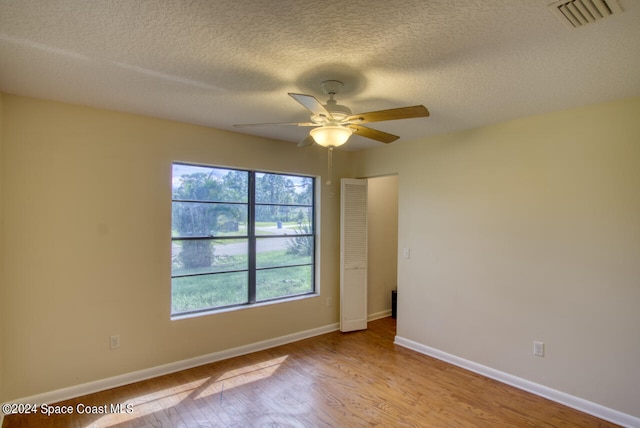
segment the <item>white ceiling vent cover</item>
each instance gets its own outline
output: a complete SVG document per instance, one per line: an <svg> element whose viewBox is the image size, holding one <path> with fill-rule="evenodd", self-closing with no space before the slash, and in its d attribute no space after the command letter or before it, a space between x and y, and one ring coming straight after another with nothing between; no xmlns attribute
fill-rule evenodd
<svg viewBox="0 0 640 428"><path fill-rule="evenodd" d="M577 28L587 24L595 22L614 14L621 13L622 10L617 0L562 0L549 5L552 12L563 22L570 28Z"/></svg>

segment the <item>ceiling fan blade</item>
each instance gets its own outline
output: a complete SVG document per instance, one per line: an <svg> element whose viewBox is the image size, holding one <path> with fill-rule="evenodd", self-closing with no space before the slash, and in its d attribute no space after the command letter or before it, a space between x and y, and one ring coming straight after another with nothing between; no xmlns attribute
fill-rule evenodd
<svg viewBox="0 0 640 428"><path fill-rule="evenodd" d="M303 94L291 93L287 93L312 113L316 115L325 116L329 118L333 117L329 111L323 106L321 102L317 100L314 96Z"/></svg>
<svg viewBox="0 0 640 428"><path fill-rule="evenodd" d="M352 130L355 134L384 143L390 143L400 138L398 136L381 131L374 129L358 125L351 124L347 127Z"/></svg>
<svg viewBox="0 0 640 428"><path fill-rule="evenodd" d="M406 107L384 110L376 111L352 115L348 117L347 121L355 124L359 124L382 121L404 119L410 118L425 117L429 117L429 112L425 106L421 105L417 105L415 106Z"/></svg>
<svg viewBox="0 0 640 428"><path fill-rule="evenodd" d="M292 122L288 123L264 123L242 124L236 124L232 127L239 128L255 127L266 126L319 126L321 125L311 122Z"/></svg>
<svg viewBox="0 0 640 428"><path fill-rule="evenodd" d="M313 145L315 142L313 138L310 135L306 137L297 144L297 147L305 147Z"/></svg>

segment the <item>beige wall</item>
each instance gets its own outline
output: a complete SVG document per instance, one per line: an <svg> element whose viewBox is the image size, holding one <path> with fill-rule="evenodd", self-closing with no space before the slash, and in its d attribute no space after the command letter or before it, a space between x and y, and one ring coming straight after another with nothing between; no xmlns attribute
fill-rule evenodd
<svg viewBox="0 0 640 428"><path fill-rule="evenodd" d="M489 127L392 145L356 154L356 176L399 173L399 248L411 247L411 260L398 259L399 284L398 335L422 344L638 417L640 374L640 208L640 97L589 107L521 119ZM532 356L532 342L538 339L547 345L545 358Z"/></svg>
<svg viewBox="0 0 640 428"><path fill-rule="evenodd" d="M391 290L395 289L397 284L398 198L398 176L368 178L368 204L367 208L368 234L368 300L367 304L368 314L372 315L391 310Z"/></svg>
<svg viewBox="0 0 640 428"><path fill-rule="evenodd" d="M4 268L2 272L2 371L2 400L15 399L114 376L327 325L338 322L338 305L326 306L327 296L337 303L339 294L339 182L328 188L322 183L321 217L322 245L321 297L176 321L170 321L170 202L171 161L179 161L319 175L326 173L326 151L317 147L298 149L292 144L156 119L13 96L3 95L2 117L2 198ZM335 177L344 176L350 154L340 150L335 153ZM111 334L121 335L121 349L109 351L108 339Z"/></svg>

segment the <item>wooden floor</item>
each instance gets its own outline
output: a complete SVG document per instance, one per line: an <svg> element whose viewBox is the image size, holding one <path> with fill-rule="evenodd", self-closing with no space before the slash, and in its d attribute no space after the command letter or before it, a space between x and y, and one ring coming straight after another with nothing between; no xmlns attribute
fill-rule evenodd
<svg viewBox="0 0 640 428"><path fill-rule="evenodd" d="M369 323L368 331L343 334L335 332L264 351L81 397L58 404L73 406L74 414L70 416L7 416L2 427L348 427L374 426L387 427L606 427L614 425L547 400L393 344L395 320L390 317ZM77 415L77 406L107 406L122 403L124 412L99 415Z"/></svg>

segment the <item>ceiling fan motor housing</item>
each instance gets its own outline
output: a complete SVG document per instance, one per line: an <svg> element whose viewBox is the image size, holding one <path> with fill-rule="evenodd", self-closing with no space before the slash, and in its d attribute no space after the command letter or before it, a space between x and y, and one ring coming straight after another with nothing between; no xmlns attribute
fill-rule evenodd
<svg viewBox="0 0 640 428"><path fill-rule="evenodd" d="M329 99L324 107L333 117L329 119L328 123L337 124L344 122L352 113L350 108L346 106L338 104L333 97L335 96L343 86L343 82L336 80L327 80L320 83L325 94L329 95ZM323 120L319 121L323 123Z"/></svg>
<svg viewBox="0 0 640 428"><path fill-rule="evenodd" d="M334 99L330 99L325 106L326 110L330 112L333 117L333 119L337 121L342 122L348 117L352 114L351 109L346 106L338 104Z"/></svg>

